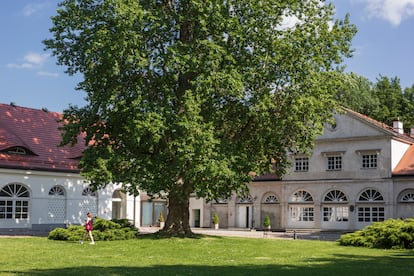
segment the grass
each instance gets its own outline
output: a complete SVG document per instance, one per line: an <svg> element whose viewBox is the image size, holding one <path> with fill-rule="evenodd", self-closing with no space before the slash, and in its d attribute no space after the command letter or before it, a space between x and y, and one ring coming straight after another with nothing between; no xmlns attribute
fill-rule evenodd
<svg viewBox="0 0 414 276"><path fill-rule="evenodd" d="M303 240L288 240L200 236L196 238L184 238L158 239L153 236L143 236L136 240L122 241L100 241L96 245L82 244L72 242L54 241L39 237L19 238L0 238L0 275L198 275L343 275L353 276L360 275L414 275L414 250L383 250L340 246L335 242Z"/></svg>

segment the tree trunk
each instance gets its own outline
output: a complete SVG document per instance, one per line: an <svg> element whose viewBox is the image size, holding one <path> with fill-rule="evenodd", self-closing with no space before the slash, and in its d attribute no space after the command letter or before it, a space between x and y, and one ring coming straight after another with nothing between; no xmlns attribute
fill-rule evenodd
<svg viewBox="0 0 414 276"><path fill-rule="evenodd" d="M163 231L170 235L175 236L189 236L193 235L190 227L189 220L189 199L190 193L186 192L183 188L175 191L170 192L168 196L169 200L167 220Z"/></svg>

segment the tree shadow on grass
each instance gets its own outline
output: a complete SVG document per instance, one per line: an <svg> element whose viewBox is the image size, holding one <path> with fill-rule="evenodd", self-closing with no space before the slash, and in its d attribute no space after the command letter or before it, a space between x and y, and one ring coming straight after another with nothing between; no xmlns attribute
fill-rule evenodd
<svg viewBox="0 0 414 276"><path fill-rule="evenodd" d="M166 233L161 231L158 232L141 234L138 235L138 239L149 239L153 240L164 239L168 239L173 237L176 238L182 238L197 239L208 238L213 238L222 239L222 237L221 236L217 236L201 234L194 233L190 236L179 236L181 235L176 236L172 236Z"/></svg>
<svg viewBox="0 0 414 276"><path fill-rule="evenodd" d="M211 266L201 265L161 265L148 267L128 266L120 266L102 267L86 266L69 268L49 269L35 269L28 271L5 271L0 269L0 274L21 274L38 276L43 275L49 276L62 275L134 275L218 275L276 275L280 276L289 275L309 275L362 276L373 275L377 276L388 275L411 276L414 272L414 255L412 251L406 251L383 257L371 257L355 255L336 255L331 259L304 258L304 261L295 265L278 265L276 260L274 260L275 264L265 264L261 265L255 264L250 265L216 266L212 263ZM259 261L252 259L252 263Z"/></svg>

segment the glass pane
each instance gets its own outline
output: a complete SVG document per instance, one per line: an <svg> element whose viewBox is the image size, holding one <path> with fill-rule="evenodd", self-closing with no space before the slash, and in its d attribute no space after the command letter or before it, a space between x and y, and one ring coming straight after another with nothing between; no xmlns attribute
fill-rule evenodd
<svg viewBox="0 0 414 276"><path fill-rule="evenodd" d="M142 202L142 225L149 226L147 225L152 225L153 210L152 209L152 202Z"/></svg>
<svg viewBox="0 0 414 276"><path fill-rule="evenodd" d="M154 224L156 225L158 222L159 215L162 211L164 218L165 219L166 219L166 215L164 211L164 203L160 202L154 202Z"/></svg>

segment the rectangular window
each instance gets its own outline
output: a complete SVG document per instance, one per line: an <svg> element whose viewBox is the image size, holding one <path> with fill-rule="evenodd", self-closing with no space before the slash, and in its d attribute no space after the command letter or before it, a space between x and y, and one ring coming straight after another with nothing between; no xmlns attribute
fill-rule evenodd
<svg viewBox="0 0 414 276"><path fill-rule="evenodd" d="M291 206L289 210L290 220L299 222L302 221L308 222L309 221L314 221L314 208L312 207L301 207Z"/></svg>
<svg viewBox="0 0 414 276"><path fill-rule="evenodd" d="M349 217L349 208L344 206L345 207L324 207L323 210L323 221L330 222L343 222L348 221Z"/></svg>
<svg viewBox="0 0 414 276"><path fill-rule="evenodd" d="M308 171L309 169L309 158L307 157L298 157L296 158L295 159L295 171Z"/></svg>
<svg viewBox="0 0 414 276"><path fill-rule="evenodd" d="M28 217L28 201L22 200L16 200L15 205L16 203L15 210L15 218L18 219L27 219Z"/></svg>
<svg viewBox="0 0 414 276"><path fill-rule="evenodd" d="M12 219L13 217L13 208L12 201L7 200L4 200L0 201L0 219Z"/></svg>
<svg viewBox="0 0 414 276"><path fill-rule="evenodd" d="M383 207L359 207L358 210L358 221L361 222L377 222L384 221L385 217L385 208Z"/></svg>
<svg viewBox="0 0 414 276"><path fill-rule="evenodd" d="M342 168L342 156L328 156L327 159L327 169L330 170L341 170Z"/></svg>
<svg viewBox="0 0 414 276"><path fill-rule="evenodd" d="M362 155L362 168L377 168L377 155L375 154L366 154Z"/></svg>

